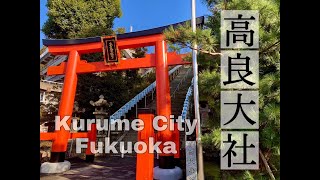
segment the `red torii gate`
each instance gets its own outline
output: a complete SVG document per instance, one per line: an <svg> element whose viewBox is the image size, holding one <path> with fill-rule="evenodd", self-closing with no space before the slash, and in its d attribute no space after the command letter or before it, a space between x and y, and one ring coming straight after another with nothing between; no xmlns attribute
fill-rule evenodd
<svg viewBox="0 0 320 180"><path fill-rule="evenodd" d="M77 74L100 72L134 69L143 68L156 67L156 86L157 108L157 115L161 115L169 119L171 114L171 102L169 81L168 66L191 63L182 60L183 55L176 54L175 52L167 53L167 46L162 33L167 26L157 28L143 31L117 35L117 45L119 50L131 48L136 48L150 46L155 46L155 54L148 54L143 58L120 60L118 64L114 65L105 65L105 62L89 62L80 59L80 55L91 53L102 52L103 44L100 37L96 37L81 39L63 39L59 40L47 39L43 40L43 44L48 47L48 52L55 55L68 55L68 61L58 66L52 66L48 68L47 75L65 75L64 84L61 97L58 114L62 118L66 116L71 116L67 123L70 126L77 84ZM96 140L96 126L92 123L92 128L90 132L71 133L63 128L54 132L46 133L40 133L40 140L53 140L51 152L51 157L50 162L63 162L67 148L68 139L79 138L89 138L89 142ZM174 132L167 129L158 133L157 139L164 142L169 141L175 141L178 153L175 157L179 159L179 132L176 128ZM169 169L176 167L173 162L174 154L160 154L159 160L160 162L160 168ZM90 143L88 143L88 147L86 151L86 156L93 159L94 155L90 151ZM197 25L203 26L204 16L196 19ZM162 122L160 119L159 126L166 124L170 126L169 122ZM175 26L182 23L172 24ZM144 163L136 163L139 165Z"/></svg>

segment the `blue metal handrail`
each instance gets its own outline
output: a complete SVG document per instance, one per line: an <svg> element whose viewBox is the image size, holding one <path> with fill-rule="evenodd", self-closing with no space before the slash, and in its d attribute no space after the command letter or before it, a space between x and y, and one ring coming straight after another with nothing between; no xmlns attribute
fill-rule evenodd
<svg viewBox="0 0 320 180"><path fill-rule="evenodd" d="M193 86L193 79L192 79L190 87L188 89L185 99L183 106L183 109L181 114L182 118L182 122L184 122L187 116L189 108L189 101L191 94L192 96Z"/></svg>

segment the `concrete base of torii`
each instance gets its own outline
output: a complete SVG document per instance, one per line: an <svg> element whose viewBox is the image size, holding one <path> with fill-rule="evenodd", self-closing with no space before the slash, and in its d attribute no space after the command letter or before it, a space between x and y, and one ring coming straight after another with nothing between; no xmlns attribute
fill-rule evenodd
<svg viewBox="0 0 320 180"><path fill-rule="evenodd" d="M70 169L71 165L72 164L68 161L63 161L65 162L57 162L53 163L49 162L45 162L42 164L41 165L40 169L40 173L61 173L66 171Z"/></svg>
<svg viewBox="0 0 320 180"><path fill-rule="evenodd" d="M155 168L154 166L154 175L153 179L158 180L178 180L182 179L182 171L180 167L175 166L175 168L171 169L162 169L158 167L160 166L156 166Z"/></svg>

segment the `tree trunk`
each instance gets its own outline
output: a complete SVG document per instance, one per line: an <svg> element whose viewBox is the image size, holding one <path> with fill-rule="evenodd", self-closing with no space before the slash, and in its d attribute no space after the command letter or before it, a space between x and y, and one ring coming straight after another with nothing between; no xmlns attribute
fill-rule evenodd
<svg viewBox="0 0 320 180"><path fill-rule="evenodd" d="M259 154L264 164L264 166L265 166L267 171L269 175L272 180L275 180L275 178L269 166L267 161L264 156L261 150L259 150Z"/></svg>

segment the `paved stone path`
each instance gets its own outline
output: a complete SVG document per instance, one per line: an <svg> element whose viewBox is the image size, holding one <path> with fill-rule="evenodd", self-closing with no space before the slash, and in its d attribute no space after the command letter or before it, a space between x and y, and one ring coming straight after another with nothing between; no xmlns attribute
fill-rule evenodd
<svg viewBox="0 0 320 180"><path fill-rule="evenodd" d="M40 180L79 180L83 179L98 180L106 180L104 179L111 180L131 180L135 179L136 163L136 157L126 157L122 159L121 157L96 157L94 163L87 163L81 159L70 159L71 165L71 169L63 173L55 174L40 174Z"/></svg>

